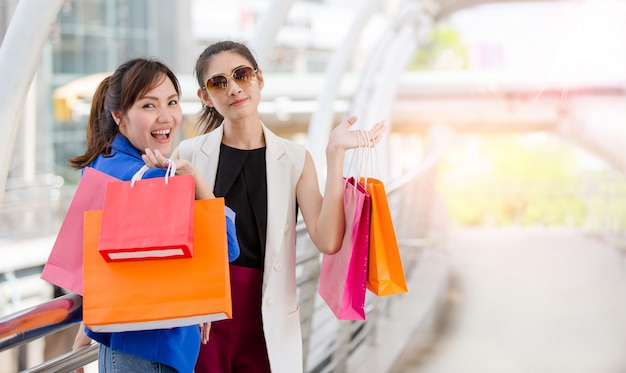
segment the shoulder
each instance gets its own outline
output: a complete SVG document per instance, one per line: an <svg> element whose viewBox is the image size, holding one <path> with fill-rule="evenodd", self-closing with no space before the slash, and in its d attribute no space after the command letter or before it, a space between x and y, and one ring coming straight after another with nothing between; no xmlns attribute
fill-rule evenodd
<svg viewBox="0 0 626 373"><path fill-rule="evenodd" d="M180 158L189 160L192 159L194 153L200 149L209 147L210 148L217 145L221 142L221 138L222 132L220 127L212 132L185 139L180 142L178 146Z"/></svg>
<svg viewBox="0 0 626 373"><path fill-rule="evenodd" d="M304 145L297 143L289 139L278 136L270 130L265 127L264 132L267 148L280 154L283 153L293 160L295 164L302 166L304 162L306 154L306 149Z"/></svg>
<svg viewBox="0 0 626 373"><path fill-rule="evenodd" d="M141 160L123 153L119 152L110 157L98 156L90 166L90 167L114 177L123 181L128 181L132 179L133 175L142 168L146 164ZM145 172L142 178L145 179L165 176L165 170L158 168L152 168Z"/></svg>
<svg viewBox="0 0 626 373"><path fill-rule="evenodd" d="M191 138L183 139L180 143L179 145L180 149L193 149L199 147L206 139L210 134L205 134L203 135L199 135Z"/></svg>
<svg viewBox="0 0 626 373"><path fill-rule="evenodd" d="M299 158L304 157L306 153L306 149L304 145L300 144L288 139L279 137L279 140L285 150L291 155Z"/></svg>
<svg viewBox="0 0 626 373"><path fill-rule="evenodd" d="M130 180L135 173L143 166L143 163L133 157L119 151L117 151L111 156L106 156L100 155L91 163L90 167L121 180L125 181Z"/></svg>

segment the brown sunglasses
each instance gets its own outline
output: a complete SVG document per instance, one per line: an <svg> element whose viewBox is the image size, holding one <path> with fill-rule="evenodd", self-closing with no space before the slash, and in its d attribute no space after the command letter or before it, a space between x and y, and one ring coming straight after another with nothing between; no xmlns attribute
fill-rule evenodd
<svg viewBox="0 0 626 373"><path fill-rule="evenodd" d="M243 83L248 83L252 81L256 76L257 70L247 66L241 66L236 68L232 71L231 75L227 76L223 74L218 74L213 76L207 80L204 88L211 92L215 94L226 91L228 84L228 79L233 79L239 86Z"/></svg>

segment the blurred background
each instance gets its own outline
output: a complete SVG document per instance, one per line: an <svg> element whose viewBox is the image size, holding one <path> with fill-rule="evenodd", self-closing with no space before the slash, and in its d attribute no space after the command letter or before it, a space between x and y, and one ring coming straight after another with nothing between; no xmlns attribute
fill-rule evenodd
<svg viewBox="0 0 626 373"><path fill-rule="evenodd" d="M24 74L23 86L0 85L5 99L15 92L28 92L2 110L13 115L0 125L4 131L0 203L0 316L12 314L64 294L38 278L79 180L79 172L68 167L67 158L84 152L86 122L93 92L101 80L119 64L132 57L157 57L172 67L182 81L184 121L177 140L192 136L200 105L194 73L195 59L208 44L224 39L246 42L255 53L266 78L260 108L263 122L278 134L308 146L323 182L326 138L333 126L348 115L359 115L358 127L365 130L381 119L387 120L389 132L376 150L376 164L371 174L385 182L410 289L409 294L369 300L368 324L350 323L354 335L366 328L362 338L341 357L336 353L347 341L323 345L314 334L333 321L322 319L320 307L311 309L310 350L306 364L307 371L450 372L626 372L626 318L626 154L626 2L622 0L528 1L490 0L176 0L66 0L42 9L53 22L48 28L43 15L17 18L21 9L36 9L34 0L0 0L0 65L14 69L3 74ZM63 349L45 354L45 338L0 352L0 372L21 371L59 355ZM20 31L39 29L47 36L41 47L19 39ZM33 70L12 56L32 55ZM299 245L307 251L306 237L299 237Z"/></svg>

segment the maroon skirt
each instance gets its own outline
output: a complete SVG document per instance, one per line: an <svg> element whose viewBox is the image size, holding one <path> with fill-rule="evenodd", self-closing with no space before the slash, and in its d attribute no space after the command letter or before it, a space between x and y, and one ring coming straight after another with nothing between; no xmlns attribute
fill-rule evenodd
<svg viewBox="0 0 626 373"><path fill-rule="evenodd" d="M237 266L230 264L231 290L233 313L233 318L212 322L208 343L201 346L194 373L226 373L230 372L263 373L270 373L270 368L262 322L261 307L263 271L259 269Z"/></svg>

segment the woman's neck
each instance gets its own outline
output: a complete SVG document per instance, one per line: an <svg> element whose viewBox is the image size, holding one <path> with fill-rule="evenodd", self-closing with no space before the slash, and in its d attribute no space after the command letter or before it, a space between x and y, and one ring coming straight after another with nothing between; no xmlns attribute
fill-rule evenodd
<svg viewBox="0 0 626 373"><path fill-rule="evenodd" d="M245 150L257 149L265 146L265 140L261 123L257 118L253 121L239 122L225 121L223 125L224 127L222 141L225 145L235 148Z"/></svg>

